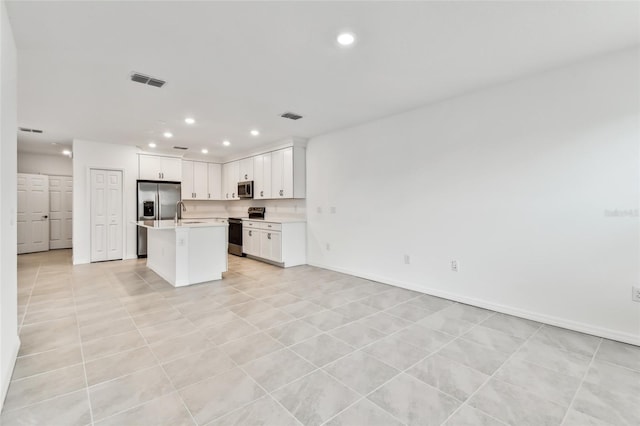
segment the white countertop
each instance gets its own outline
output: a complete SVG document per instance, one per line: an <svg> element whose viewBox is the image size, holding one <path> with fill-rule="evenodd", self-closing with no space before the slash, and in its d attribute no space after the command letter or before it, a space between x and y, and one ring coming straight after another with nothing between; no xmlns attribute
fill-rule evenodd
<svg viewBox="0 0 640 426"><path fill-rule="evenodd" d="M305 223L307 219L303 218L288 218L268 217L265 219L250 219L245 216L231 216L232 218L236 218L247 221L258 221L276 223ZM216 217L214 218L194 218L186 219L184 220L203 221L210 221L220 219L227 219L230 217Z"/></svg>
<svg viewBox="0 0 640 426"><path fill-rule="evenodd" d="M271 218L269 217L265 219L251 219L247 217L241 217L240 219L244 221L270 222L273 223L303 223L307 221L303 218Z"/></svg>
<svg viewBox="0 0 640 426"><path fill-rule="evenodd" d="M215 219L186 219L176 222L174 220L144 221L133 222L138 226L139 226L151 229L165 229L188 228L218 227L224 227L228 226L226 223L220 222Z"/></svg>

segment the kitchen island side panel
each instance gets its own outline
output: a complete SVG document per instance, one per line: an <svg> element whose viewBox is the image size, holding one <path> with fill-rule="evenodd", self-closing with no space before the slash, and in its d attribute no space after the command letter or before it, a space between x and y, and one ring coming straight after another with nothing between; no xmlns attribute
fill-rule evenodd
<svg viewBox="0 0 640 426"><path fill-rule="evenodd" d="M147 236L147 266L167 281L175 285L176 281L176 234L174 230L170 229L148 229Z"/></svg>

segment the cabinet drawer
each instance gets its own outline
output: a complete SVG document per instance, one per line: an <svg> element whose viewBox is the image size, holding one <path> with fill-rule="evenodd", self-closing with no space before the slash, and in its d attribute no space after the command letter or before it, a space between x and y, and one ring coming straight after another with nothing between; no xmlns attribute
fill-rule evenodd
<svg viewBox="0 0 640 426"><path fill-rule="evenodd" d="M282 227L281 223L266 222L258 221L251 221L243 220L243 226L250 228L268 230L277 231L281 231Z"/></svg>

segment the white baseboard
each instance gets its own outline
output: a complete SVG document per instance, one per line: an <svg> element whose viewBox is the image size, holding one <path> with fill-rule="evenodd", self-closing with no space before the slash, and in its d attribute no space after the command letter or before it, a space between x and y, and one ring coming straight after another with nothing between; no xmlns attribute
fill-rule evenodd
<svg viewBox="0 0 640 426"><path fill-rule="evenodd" d="M362 273L344 268L339 268L317 263L308 263L309 265L351 275L394 286L471 305L539 322L605 338L630 344L640 346L640 335L636 335L580 322L569 319L521 309L484 300L422 286L414 283L401 281L394 279L373 274Z"/></svg>
<svg viewBox="0 0 640 426"><path fill-rule="evenodd" d="M0 409L2 408L5 400L11 379L17 358L21 342L18 336L16 335L12 346L11 353L9 358L9 362L1 373L1 390ZM11 345L11 342L6 342L7 346ZM3 342L3 346L6 344Z"/></svg>

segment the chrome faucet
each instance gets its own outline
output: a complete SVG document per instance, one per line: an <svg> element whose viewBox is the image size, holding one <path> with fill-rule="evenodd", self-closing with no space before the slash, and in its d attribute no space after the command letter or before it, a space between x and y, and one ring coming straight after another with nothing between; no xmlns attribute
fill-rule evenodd
<svg viewBox="0 0 640 426"><path fill-rule="evenodd" d="M176 214L175 219L176 223L177 221L182 219L182 212L186 211L186 207L183 201L181 200L176 203Z"/></svg>

